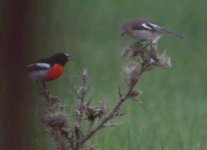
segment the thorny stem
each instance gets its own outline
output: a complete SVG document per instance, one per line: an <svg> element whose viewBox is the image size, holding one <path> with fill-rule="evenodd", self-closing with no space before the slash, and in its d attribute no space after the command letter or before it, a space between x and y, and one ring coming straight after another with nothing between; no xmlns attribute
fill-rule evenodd
<svg viewBox="0 0 207 150"><path fill-rule="evenodd" d="M104 118L100 124L94 129L89 132L80 142L79 144L82 145L84 145L86 141L92 137L95 133L103 127L106 122L113 118L113 117L115 113L116 112L118 111L120 107L124 102L127 98L128 96L128 94L127 94L122 98L120 99L118 103L117 103L112 111L108 116ZM131 91L127 92L130 93L130 92Z"/></svg>
<svg viewBox="0 0 207 150"><path fill-rule="evenodd" d="M76 132L76 147L79 147L80 137L81 124L83 116L83 108L84 96L86 95L82 94L79 96L77 93L78 100L79 98L80 104L78 110L78 117L77 115L78 119L78 122L75 127L75 132L76 130L75 134Z"/></svg>
<svg viewBox="0 0 207 150"><path fill-rule="evenodd" d="M83 117L84 104L84 100L87 93L89 89L88 84L87 86L88 74L87 70L83 70L82 77L82 83L78 92L76 92L77 99L78 99L80 104L79 104L77 119L77 124L75 126L76 143L76 148L77 150L80 148L80 144L81 136L80 138L81 130L81 125Z"/></svg>
<svg viewBox="0 0 207 150"><path fill-rule="evenodd" d="M45 97L47 104L49 110L52 111L52 107L51 109L52 105L52 100L50 98L50 94L47 86L45 82L43 81L37 81L37 84L41 91L41 94Z"/></svg>
<svg viewBox="0 0 207 150"><path fill-rule="evenodd" d="M54 131L52 131L54 134L54 138L57 143L58 147L58 149L62 150L66 150L66 147L64 139L60 132L57 130L51 129Z"/></svg>
<svg viewBox="0 0 207 150"><path fill-rule="evenodd" d="M140 61L136 62L141 64L141 67L137 75L133 81L133 82L130 83L127 91L125 95L122 95L120 91L118 92L119 98L116 104L113 108L111 112L105 117L102 120L94 129L91 128L88 133L84 136L82 140L80 141L76 150L79 150L81 146L82 148L86 142L97 132L104 127L105 124L114 117L114 116L118 111L120 108L124 103L124 102L130 98L133 92L133 90L136 85L140 79L142 74L146 71L147 71L150 65L150 57L154 59L157 59L157 55L155 55L156 53L155 54L156 47L153 46L155 45L151 45L151 50L149 56L147 56L141 55L143 62L138 62Z"/></svg>
<svg viewBox="0 0 207 150"><path fill-rule="evenodd" d="M99 130L103 127L104 127L105 123L106 123L111 119L115 116L114 115L120 108L123 104L130 96L132 91L139 80L140 78L136 81L136 83L129 87L128 91L127 92L123 97L119 99L117 103L112 110L108 115L108 116L102 119L102 120L97 127L92 130L86 135L85 136L80 142L80 144L79 142L80 146L83 146L87 140L88 140ZM142 69L141 69L139 78L140 76L141 78L141 74L142 74L144 70Z"/></svg>
<svg viewBox="0 0 207 150"><path fill-rule="evenodd" d="M56 141L57 145L57 149L60 150L66 150L66 144L64 139L68 139L69 137L68 138L68 133L66 132L62 132L64 131L60 128L54 128L49 126L50 128L50 133L55 141ZM46 100L48 109L49 112L53 112L54 111L53 109L54 101L53 101L45 82L44 81L40 81L38 82L37 83L37 84L41 91L41 93ZM58 103L57 99L55 102L56 103ZM60 111L62 111L61 109Z"/></svg>
<svg viewBox="0 0 207 150"><path fill-rule="evenodd" d="M81 124L82 120L83 111L83 107L84 97L86 95L81 95L80 97L79 95L80 106L79 104L79 109L78 109L80 114L77 116L79 116L78 119L78 124Z"/></svg>
<svg viewBox="0 0 207 150"><path fill-rule="evenodd" d="M94 124L94 121L91 121L88 128L88 133L91 132L92 128Z"/></svg>

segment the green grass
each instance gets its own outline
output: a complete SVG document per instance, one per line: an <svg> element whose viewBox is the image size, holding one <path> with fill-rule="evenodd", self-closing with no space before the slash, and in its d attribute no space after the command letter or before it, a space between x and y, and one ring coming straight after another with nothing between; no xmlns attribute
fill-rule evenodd
<svg viewBox="0 0 207 150"><path fill-rule="evenodd" d="M139 16L144 16L157 20L161 24L166 26L171 30L180 32L186 37L182 40L169 37L162 38L159 44L159 51L167 50L168 55L172 58L173 67L165 70L156 70L145 74L140 84L137 88L143 91L141 98L143 105L136 105L132 102L128 102L123 110L129 114L118 120L124 123L117 128L106 129L98 135L95 136L91 142L95 144L100 150L206 150L207 146L207 139L206 135L207 123L207 108L206 94L207 84L206 80L207 74L207 52L206 48L207 18L206 0L156 0L130 0L126 1L104 0L100 1L90 0L86 1L82 0L73 0L69 1L64 0L56 2L46 1L40 1L37 5L37 21L35 28L36 53L34 58L44 55L48 55L60 51L71 52L73 56L73 63L66 65L66 71L63 78L50 84L55 94L61 95L62 100L72 96L70 91L68 94L69 83L75 83L79 80L82 68L89 68L91 90L90 97L96 100L105 99L108 104L115 103L116 97L116 93L118 85L123 85L122 67L123 63L120 57L122 49L133 41L126 37L120 38L120 24L126 20ZM42 136L45 135L43 127L37 124L34 143L38 144L37 149L50 149L49 143L42 140ZM65 101L69 108L73 107L74 100L70 97L70 101ZM37 103L35 116L39 116L39 103Z"/></svg>

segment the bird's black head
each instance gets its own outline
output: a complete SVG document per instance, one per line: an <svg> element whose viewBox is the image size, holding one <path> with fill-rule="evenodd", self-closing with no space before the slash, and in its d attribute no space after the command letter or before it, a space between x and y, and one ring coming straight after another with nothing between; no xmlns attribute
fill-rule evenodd
<svg viewBox="0 0 207 150"><path fill-rule="evenodd" d="M51 55L50 61L51 59L52 63L57 63L62 65L63 66L70 60L71 56L69 54L65 53L58 53L56 54L52 56Z"/></svg>

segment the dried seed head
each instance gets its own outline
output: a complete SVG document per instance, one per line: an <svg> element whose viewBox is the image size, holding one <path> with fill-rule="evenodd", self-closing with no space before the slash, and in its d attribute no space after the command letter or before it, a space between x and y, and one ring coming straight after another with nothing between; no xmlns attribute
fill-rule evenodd
<svg viewBox="0 0 207 150"><path fill-rule="evenodd" d="M56 96L49 95L49 97L51 105L54 105L59 102L59 98Z"/></svg>
<svg viewBox="0 0 207 150"><path fill-rule="evenodd" d="M145 52L148 51L148 47L147 45L142 43L143 42L139 42L134 44L133 44L125 48L122 53L122 58L126 59L131 58L138 58L136 57L140 56L142 57Z"/></svg>
<svg viewBox="0 0 207 150"><path fill-rule="evenodd" d="M156 61L152 58L149 59L149 64L154 64L155 62Z"/></svg>
<svg viewBox="0 0 207 150"><path fill-rule="evenodd" d="M124 49L122 53L122 57L123 59L127 59L133 57L135 52L133 48L129 47L128 47Z"/></svg>
<svg viewBox="0 0 207 150"><path fill-rule="evenodd" d="M164 68L167 67L171 67L172 66L171 63L171 58L165 55L167 54L165 52L160 55L158 55L158 64L159 66Z"/></svg>
<svg viewBox="0 0 207 150"><path fill-rule="evenodd" d="M43 123L53 128L63 128L68 126L66 115L62 112L56 112L52 113L51 112L47 113L43 116L42 121Z"/></svg>
<svg viewBox="0 0 207 150"><path fill-rule="evenodd" d="M128 86L133 86L138 80L140 76L140 67L138 65L134 64L129 64L124 68L125 74L126 72L127 78Z"/></svg>
<svg viewBox="0 0 207 150"><path fill-rule="evenodd" d="M126 75L129 76L133 73L132 72L136 71L134 70L139 70L139 66L135 63L133 62L131 62L129 63L123 67L123 69Z"/></svg>
<svg viewBox="0 0 207 150"><path fill-rule="evenodd" d="M129 95L130 97L134 98L140 95L139 91L134 90L133 89Z"/></svg>
<svg viewBox="0 0 207 150"><path fill-rule="evenodd" d="M88 81L88 72L85 68L82 73L82 83L80 87L78 92L80 95L84 95L88 92L89 88Z"/></svg>
<svg viewBox="0 0 207 150"><path fill-rule="evenodd" d="M95 119L99 118L99 119L103 117L105 113L107 108L105 103L102 101L100 105L101 106L94 107L90 106L86 107L85 111L86 117L87 115L88 120L93 122Z"/></svg>
<svg viewBox="0 0 207 150"><path fill-rule="evenodd" d="M82 79L84 83L87 83L88 81L88 73L87 69L84 69L82 73Z"/></svg>
<svg viewBox="0 0 207 150"><path fill-rule="evenodd" d="M101 101L100 104L99 108L98 117L101 118L103 117L107 110L107 106L105 102L106 101Z"/></svg>
<svg viewBox="0 0 207 150"><path fill-rule="evenodd" d="M96 115L96 109L94 107L88 106L85 111L85 113L89 121L93 122L96 118L95 113Z"/></svg>

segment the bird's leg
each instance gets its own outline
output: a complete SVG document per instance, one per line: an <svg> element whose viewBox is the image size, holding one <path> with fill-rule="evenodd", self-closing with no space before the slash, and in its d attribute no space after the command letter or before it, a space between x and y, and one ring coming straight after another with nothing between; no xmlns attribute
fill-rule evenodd
<svg viewBox="0 0 207 150"><path fill-rule="evenodd" d="M40 88L41 92L45 92L48 93L48 89L45 81L36 81L37 86Z"/></svg>
<svg viewBox="0 0 207 150"><path fill-rule="evenodd" d="M42 92L43 87L42 89L41 81L36 81L37 86L39 87Z"/></svg>
<svg viewBox="0 0 207 150"><path fill-rule="evenodd" d="M47 96L48 98L49 96L49 91L47 85L45 81L41 81L42 86L43 90L43 91Z"/></svg>
<svg viewBox="0 0 207 150"><path fill-rule="evenodd" d="M48 103L48 106L52 106L53 103L52 102L50 98L50 94L46 83L45 81L36 81L37 86L39 87L42 95L46 98L46 102Z"/></svg>
<svg viewBox="0 0 207 150"><path fill-rule="evenodd" d="M156 63L158 61L157 54L157 44L151 41L150 44L150 56Z"/></svg>

